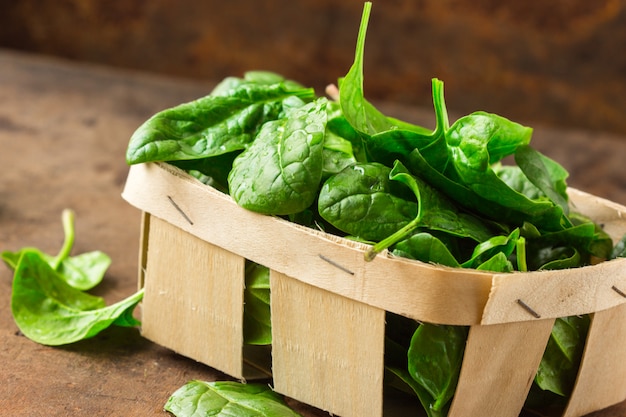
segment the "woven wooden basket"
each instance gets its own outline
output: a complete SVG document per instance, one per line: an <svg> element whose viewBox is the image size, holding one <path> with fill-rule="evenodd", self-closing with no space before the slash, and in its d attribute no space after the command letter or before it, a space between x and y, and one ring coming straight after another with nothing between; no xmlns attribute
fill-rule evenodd
<svg viewBox="0 0 626 417"><path fill-rule="evenodd" d="M154 163L132 166L122 197L143 212L139 283L146 290L142 306L142 333L146 338L242 380L271 372L275 391L343 417L381 417L383 413L383 392L385 311L426 322L470 326L460 379L448 416L518 417L546 346L555 318L592 313L592 319L577 381L563 417L580 416L626 400L626 362L620 359L626 349L626 258L570 270L504 274L440 267L381 254L370 262L364 262L365 245L242 209L229 197L207 186L168 164ZM243 347L243 303L245 259L270 267L272 328L271 360L266 352ZM572 205L602 225L607 233L618 240L626 231L626 208L571 188L569 192Z"/></svg>

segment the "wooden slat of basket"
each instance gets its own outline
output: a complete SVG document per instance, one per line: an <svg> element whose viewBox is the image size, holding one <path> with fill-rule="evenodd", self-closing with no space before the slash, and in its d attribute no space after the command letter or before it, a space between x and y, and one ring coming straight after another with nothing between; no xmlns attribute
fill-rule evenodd
<svg viewBox="0 0 626 417"><path fill-rule="evenodd" d="M237 378L244 379L243 362L243 297L245 260L240 257L191 235L156 217L151 217L149 223L148 251L145 273L145 294L142 303L142 333L146 338L186 356L211 366Z"/></svg>
<svg viewBox="0 0 626 417"><path fill-rule="evenodd" d="M626 362L623 357L626 350L626 304L611 309L593 314L583 358L580 366L576 384L563 417L577 417L618 403L626 399Z"/></svg>
<svg viewBox="0 0 626 417"><path fill-rule="evenodd" d="M382 417L383 407L384 345L385 311L329 292L312 286L275 271L271 271L272 348L274 387L278 392L343 417Z"/></svg>
<svg viewBox="0 0 626 417"><path fill-rule="evenodd" d="M484 326L480 325L471 326L465 351L461 373L448 417L465 417L470 416L493 417L517 417L521 411L543 354L554 323L554 318L529 322L509 323Z"/></svg>

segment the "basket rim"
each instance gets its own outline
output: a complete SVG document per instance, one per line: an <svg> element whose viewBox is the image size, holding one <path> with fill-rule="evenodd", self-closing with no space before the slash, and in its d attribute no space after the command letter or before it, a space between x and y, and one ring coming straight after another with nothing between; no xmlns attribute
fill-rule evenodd
<svg viewBox="0 0 626 417"><path fill-rule="evenodd" d="M379 308L421 321L433 323L461 325L492 324L562 317L596 312L626 303L626 257L583 267L565 270L498 273L440 266L394 256L387 252L380 253L373 261L367 262L363 257L369 245L299 225L280 218L252 212L238 206L231 197L204 184L178 168L166 163L154 162L131 166L122 196L128 203L145 212L160 218L199 238L235 253L245 258L312 285ZM577 208L592 211L584 213L604 225L615 240L617 233L626 233L626 207L570 187L567 192Z"/></svg>

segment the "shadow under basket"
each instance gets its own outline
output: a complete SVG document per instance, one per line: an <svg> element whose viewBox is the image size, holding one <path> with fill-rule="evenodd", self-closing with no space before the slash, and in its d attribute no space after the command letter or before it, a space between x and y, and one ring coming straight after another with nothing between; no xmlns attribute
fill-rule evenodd
<svg viewBox="0 0 626 417"><path fill-rule="evenodd" d="M272 376L275 391L342 417L376 417L408 414L390 412L383 395L385 317L386 311L428 323L470 326L459 381L448 416L514 417L520 415L556 318L591 313L591 322L575 386L562 417L580 416L626 400L626 361L621 360L626 347L626 259L617 259L577 269L507 274L439 267L382 253L369 263L363 259L368 246L240 208L230 197L203 184L176 168L160 162L131 166L122 198L144 212L141 239L139 286L146 288L142 308L142 333L148 339L241 380ZM244 348L243 335L244 272L246 259L270 268L272 344L270 349ZM572 207L594 219L614 240L626 233L626 208L571 188L569 192Z"/></svg>

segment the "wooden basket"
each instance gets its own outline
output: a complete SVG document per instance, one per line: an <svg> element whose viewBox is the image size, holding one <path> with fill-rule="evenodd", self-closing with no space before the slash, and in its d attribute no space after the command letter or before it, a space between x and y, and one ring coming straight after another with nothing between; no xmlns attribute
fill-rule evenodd
<svg viewBox="0 0 626 417"><path fill-rule="evenodd" d="M386 310L424 322L470 326L460 379L448 416L518 417L546 346L555 318L592 313L588 337L575 387L563 416L580 416L626 400L626 361L621 359L626 346L626 258L570 270L504 274L440 267L381 254L371 262L364 262L364 252L368 246L240 208L230 197L213 189L168 164L154 163L132 166L122 197L144 212L140 260L139 285L146 288L142 308L142 332L146 338L242 380L271 372L275 391L343 417L379 417L383 415L384 334ZM272 328L271 367L257 366L269 353L243 347L243 303L245 259L270 267ZM626 208L571 188L569 197L576 210L590 216L616 240L626 233Z"/></svg>

